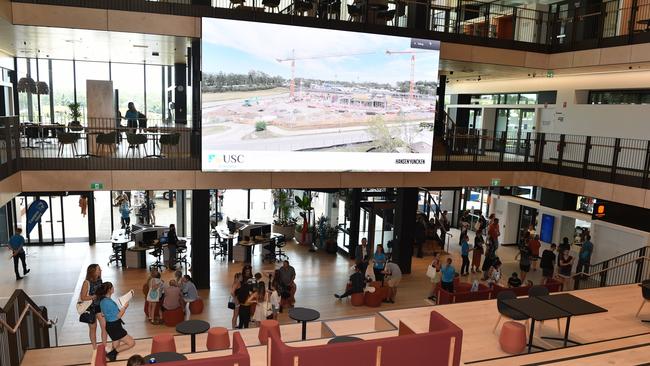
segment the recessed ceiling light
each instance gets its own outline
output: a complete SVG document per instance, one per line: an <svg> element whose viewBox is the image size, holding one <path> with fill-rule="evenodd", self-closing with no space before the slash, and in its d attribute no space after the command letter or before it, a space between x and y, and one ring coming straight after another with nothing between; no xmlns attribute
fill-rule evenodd
<svg viewBox="0 0 650 366"><path fill-rule="evenodd" d="M133 45L133 47L138 48L147 48L150 46L146 45Z"/></svg>

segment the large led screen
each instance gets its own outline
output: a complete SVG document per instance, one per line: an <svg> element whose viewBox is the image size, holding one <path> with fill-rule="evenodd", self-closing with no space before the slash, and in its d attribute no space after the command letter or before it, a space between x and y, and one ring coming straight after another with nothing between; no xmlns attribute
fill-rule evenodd
<svg viewBox="0 0 650 366"><path fill-rule="evenodd" d="M231 20L204 18L202 40L202 170L207 171L399 171L410 172L430 170L433 139L433 125L438 76L439 42L399 37Z"/></svg>

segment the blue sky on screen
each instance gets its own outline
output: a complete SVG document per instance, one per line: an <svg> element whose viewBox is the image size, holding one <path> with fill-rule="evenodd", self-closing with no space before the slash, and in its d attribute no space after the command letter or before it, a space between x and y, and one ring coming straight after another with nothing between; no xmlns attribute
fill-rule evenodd
<svg viewBox="0 0 650 366"><path fill-rule="evenodd" d="M291 61L280 62L276 60L290 58L294 49L296 60L296 77L338 81L392 83L410 80L411 54L386 55L386 51L402 51L411 50L409 38L291 26L210 18L203 18L203 72L246 73L251 70L263 71L271 75L279 75L287 79L291 77ZM439 55L439 51L416 50L415 81L437 81Z"/></svg>

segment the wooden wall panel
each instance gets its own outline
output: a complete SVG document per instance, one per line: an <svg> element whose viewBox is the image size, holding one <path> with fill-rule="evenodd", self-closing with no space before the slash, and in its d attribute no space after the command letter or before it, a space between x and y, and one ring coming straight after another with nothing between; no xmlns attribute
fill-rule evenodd
<svg viewBox="0 0 650 366"><path fill-rule="evenodd" d="M197 189L232 189L239 188L243 189L256 188L272 188L272 173L213 173L195 172L196 178L196 185Z"/></svg>
<svg viewBox="0 0 650 366"><path fill-rule="evenodd" d="M112 182L112 171L100 171L95 171L21 171L22 192L35 191L57 191L80 190L90 190L90 183L102 183L105 190L113 189ZM134 172L128 172L133 176L141 175Z"/></svg>
<svg viewBox="0 0 650 366"><path fill-rule="evenodd" d="M0 207L4 206L8 202L13 198L22 192L22 188L21 177L20 173L16 173L0 182Z"/></svg>
<svg viewBox="0 0 650 366"><path fill-rule="evenodd" d="M23 3L12 3L13 24L29 25L80 29L107 30L107 10L84 8L61 6L29 4Z"/></svg>
<svg viewBox="0 0 650 366"><path fill-rule="evenodd" d="M317 172L313 173L291 172L285 173L272 173L271 176L272 181L270 185L274 188L299 188L303 187L310 188L337 188L341 186L341 175L338 173L321 173Z"/></svg>
<svg viewBox="0 0 650 366"><path fill-rule="evenodd" d="M196 177L194 171L172 171L148 171L144 172L122 171L112 171L113 189L148 189L167 190L172 188L177 189L192 189L196 187Z"/></svg>
<svg viewBox="0 0 650 366"><path fill-rule="evenodd" d="M196 25L197 18L192 17L158 14L109 10L107 14L107 30L137 33L154 34L179 36L194 37L201 37L200 30Z"/></svg>

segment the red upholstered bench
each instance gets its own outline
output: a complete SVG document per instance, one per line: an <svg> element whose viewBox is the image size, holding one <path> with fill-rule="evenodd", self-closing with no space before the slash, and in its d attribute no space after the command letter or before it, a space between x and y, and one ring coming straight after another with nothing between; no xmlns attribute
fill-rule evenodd
<svg viewBox="0 0 650 366"><path fill-rule="evenodd" d="M366 340L358 342L340 343L300 347L292 347L287 345L275 334L271 334L271 343L268 347L269 366L316 366L349 365L353 363L358 366L373 366L379 364L383 366L438 366L459 365L462 343L462 330L450 321L433 310L430 316L429 332L417 334L410 332L403 332L400 336L378 339Z"/></svg>
<svg viewBox="0 0 650 366"><path fill-rule="evenodd" d="M479 290L475 292L470 292L471 284L467 283L460 283L454 286L454 292L451 293L440 287L437 292L437 304L445 304L465 302L487 300L491 298L492 290L487 285L479 284Z"/></svg>

